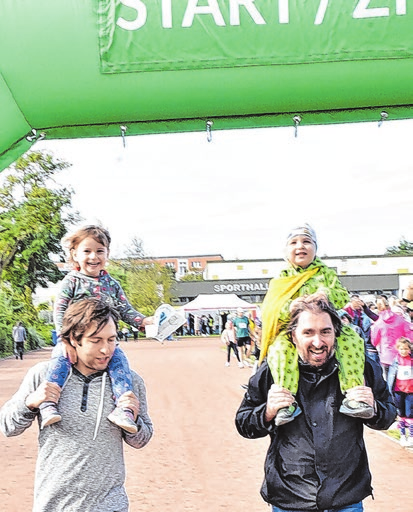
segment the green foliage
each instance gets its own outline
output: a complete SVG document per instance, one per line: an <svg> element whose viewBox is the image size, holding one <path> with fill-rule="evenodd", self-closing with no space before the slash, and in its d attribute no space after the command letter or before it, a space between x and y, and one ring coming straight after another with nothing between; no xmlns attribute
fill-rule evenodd
<svg viewBox="0 0 413 512"><path fill-rule="evenodd" d="M108 269L112 276L120 281L123 288L130 303L139 311L145 315L152 315L160 304L165 303L171 303L173 297L171 289L174 282L173 275L169 269L160 265L145 254L142 241L139 239L134 238L131 243L131 247L128 252L128 258L121 260L111 261Z"/></svg>
<svg viewBox="0 0 413 512"><path fill-rule="evenodd" d="M46 287L49 282L57 282L62 276L56 265L51 259L52 254L60 256L63 261L63 252L60 241L67 231L67 226L78 219L78 215L71 212L71 201L72 191L57 185L54 179L56 173L70 166L67 162L55 160L52 156L38 151L28 153L19 159L6 171L1 174L0 195L0 355L10 354L13 350L12 330L17 321L21 321L28 332L27 348L33 349L51 341L52 325L48 325L40 318L39 313L44 307L36 308L32 301L32 294L38 286Z"/></svg>
<svg viewBox="0 0 413 512"><path fill-rule="evenodd" d="M400 241L398 246L393 246L386 249L386 255L413 255L413 243L406 240L406 239L402 238Z"/></svg>
<svg viewBox="0 0 413 512"><path fill-rule="evenodd" d="M14 290L8 285L0 285L0 356L8 355L13 352L13 346L12 331L13 327L18 321L22 322L27 331L28 337L25 348L34 349L44 345L46 343L50 344L52 339L51 331L54 326L45 324L39 317L37 309L32 304L30 288L26 288L23 292L19 290Z"/></svg>
<svg viewBox="0 0 413 512"><path fill-rule="evenodd" d="M56 173L70 165L66 162L56 161L50 155L39 152L30 152L16 161L4 174L4 181L0 189L0 281L9 282L14 288L21 289L28 287L33 291L39 286L46 287L48 282L56 282L62 277L56 265L50 258L51 253L64 258L60 241L67 231L66 226L78 217L70 212L72 191L57 186L53 178Z"/></svg>
<svg viewBox="0 0 413 512"><path fill-rule="evenodd" d="M0 355L11 353L13 349L13 344L11 336L9 332L8 331L8 326L4 324L0 324Z"/></svg>
<svg viewBox="0 0 413 512"><path fill-rule="evenodd" d="M36 329L32 327L28 327L27 329L28 339L26 343L27 344L29 349L32 350L41 347L45 345L45 340Z"/></svg>
<svg viewBox="0 0 413 512"><path fill-rule="evenodd" d="M197 281L204 281L203 274L202 272L192 271L187 272L184 276L180 278L180 281L188 282Z"/></svg>

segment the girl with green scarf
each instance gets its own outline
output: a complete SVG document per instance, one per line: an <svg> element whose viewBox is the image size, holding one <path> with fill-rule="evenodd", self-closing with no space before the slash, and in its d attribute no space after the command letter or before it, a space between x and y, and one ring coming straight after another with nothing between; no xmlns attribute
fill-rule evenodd
<svg viewBox="0 0 413 512"><path fill-rule="evenodd" d="M341 284L335 271L326 266L316 255L317 241L315 232L307 223L292 230L287 238L286 256L289 266L281 272L280 278L272 279L262 306L262 325L263 323L260 363L266 357L276 386L289 390L293 395L297 394L299 375L297 350L287 335L286 328L290 318L289 308L291 303L295 298L317 292L323 292L333 304L337 310L343 308L349 301L348 291ZM352 387L364 385L364 342L352 328L343 325L342 333L337 339L335 355L339 365L339 378L341 389L344 395ZM366 404L345 398L339 412L355 417L368 418L373 417L373 409ZM275 420L277 426L293 420L301 411L296 403L289 408L284 408L279 411Z"/></svg>

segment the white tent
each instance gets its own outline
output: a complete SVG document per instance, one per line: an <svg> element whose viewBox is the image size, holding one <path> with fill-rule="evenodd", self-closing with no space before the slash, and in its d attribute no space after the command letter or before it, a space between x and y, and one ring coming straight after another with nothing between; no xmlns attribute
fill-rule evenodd
<svg viewBox="0 0 413 512"><path fill-rule="evenodd" d="M257 306L239 298L236 294L201 294L192 301L181 307L180 310L184 312L199 311L234 311L240 307L247 311L250 310L257 310Z"/></svg>

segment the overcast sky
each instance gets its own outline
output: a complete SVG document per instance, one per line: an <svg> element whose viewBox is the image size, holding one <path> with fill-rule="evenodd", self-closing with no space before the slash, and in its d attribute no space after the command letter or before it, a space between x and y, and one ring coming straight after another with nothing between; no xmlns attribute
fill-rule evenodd
<svg viewBox="0 0 413 512"><path fill-rule="evenodd" d="M72 167L58 175L57 181L62 184L70 184L75 191L73 203L87 223L100 222L110 230L113 239L112 256L120 255L133 237L142 239L147 253L152 256L220 254L226 259L282 258L286 234L292 227L307 221L316 229L319 242L319 255L337 256L383 254L387 247L398 244L402 237L413 241L412 202L412 170L413 120L402 121L385 121L379 129L378 123L366 123L298 128L298 137L294 138L294 127L250 130L213 131L211 143L207 141L206 133L191 133L127 137L125 149L120 138L83 139L60 141L44 141L36 144L33 149L46 149L57 157L72 163Z"/></svg>

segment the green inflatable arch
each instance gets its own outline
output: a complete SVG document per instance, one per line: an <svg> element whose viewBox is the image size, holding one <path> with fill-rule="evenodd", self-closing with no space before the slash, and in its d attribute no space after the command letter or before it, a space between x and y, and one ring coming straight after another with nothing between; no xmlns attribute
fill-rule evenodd
<svg viewBox="0 0 413 512"><path fill-rule="evenodd" d="M148 134L153 133L338 123L412 118L413 97L413 15L406 0L27 0L2 0L0 10L0 168L4 169L41 137L50 139Z"/></svg>

